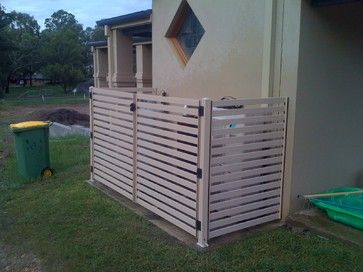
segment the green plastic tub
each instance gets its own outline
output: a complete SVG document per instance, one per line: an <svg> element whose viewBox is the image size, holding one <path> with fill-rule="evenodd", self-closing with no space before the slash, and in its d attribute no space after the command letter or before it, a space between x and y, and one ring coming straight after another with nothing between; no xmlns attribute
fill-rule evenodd
<svg viewBox="0 0 363 272"><path fill-rule="evenodd" d="M309 199L315 206L326 211L329 218L331 219L353 227L358 229L363 230L363 194L353 194L351 195L345 195L329 197L315 198ZM336 188L323 192L324 193L352 192L358 191L362 191L362 188L346 187Z"/></svg>
<svg viewBox="0 0 363 272"><path fill-rule="evenodd" d="M20 175L26 178L34 178L42 176L48 177L52 175L54 171L50 168L49 151L49 130L50 122L36 121L31 121L9 125L14 135L18 169Z"/></svg>

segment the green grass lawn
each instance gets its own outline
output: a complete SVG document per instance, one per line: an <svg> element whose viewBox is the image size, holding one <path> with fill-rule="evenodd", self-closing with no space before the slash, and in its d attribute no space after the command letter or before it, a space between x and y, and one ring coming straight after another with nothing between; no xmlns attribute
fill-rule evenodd
<svg viewBox="0 0 363 272"><path fill-rule="evenodd" d="M4 99L0 99L0 107L5 109L9 107L19 106L40 105L50 104L53 105L76 104L83 103L88 103L88 97L82 94L64 93L62 87L58 85L44 85L46 86L23 87L10 87L9 94L5 94ZM42 95L44 95L44 100L43 102Z"/></svg>
<svg viewBox="0 0 363 272"><path fill-rule="evenodd" d="M282 228L243 240L237 241L204 253L199 253L181 244L159 229L86 183L89 176L89 142L87 138L73 136L60 139L51 139L50 144L52 166L56 171L55 176L45 180L27 181L17 175L13 143L2 141L10 135L5 124L11 120L0 120L0 152L9 147L10 153L0 171L0 244L12 245L18 254L34 253L40 260L45 271L340 271L362 271L363 259L362 250L338 241L326 240L309 233L297 234Z"/></svg>

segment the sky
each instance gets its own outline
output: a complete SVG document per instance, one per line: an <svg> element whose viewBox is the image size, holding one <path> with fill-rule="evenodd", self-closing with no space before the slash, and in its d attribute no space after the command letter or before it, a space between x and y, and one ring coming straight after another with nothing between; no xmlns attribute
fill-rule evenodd
<svg viewBox="0 0 363 272"><path fill-rule="evenodd" d="M96 20L113 17L121 15L151 8L151 0L1 0L0 4L5 7L6 11L9 12L14 10L32 15L38 22L42 29L44 29L44 20L49 17L55 12L60 9L64 10L71 13L75 16L79 23L83 24L84 28L89 26L94 28Z"/></svg>

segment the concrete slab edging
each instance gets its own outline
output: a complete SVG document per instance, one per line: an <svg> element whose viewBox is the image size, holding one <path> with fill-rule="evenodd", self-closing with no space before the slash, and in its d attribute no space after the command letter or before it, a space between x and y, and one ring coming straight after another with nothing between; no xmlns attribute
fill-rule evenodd
<svg viewBox="0 0 363 272"><path fill-rule="evenodd" d="M208 247L204 248L198 247L196 238L180 229L159 216L128 199L99 182L90 180L85 181L95 188L99 190L136 214L144 218L167 233L177 241L199 252L204 252L218 248L226 244L238 241L238 240L251 238L259 234L269 231L271 231L284 225L284 221L271 222L253 228L249 228L212 239L209 243Z"/></svg>

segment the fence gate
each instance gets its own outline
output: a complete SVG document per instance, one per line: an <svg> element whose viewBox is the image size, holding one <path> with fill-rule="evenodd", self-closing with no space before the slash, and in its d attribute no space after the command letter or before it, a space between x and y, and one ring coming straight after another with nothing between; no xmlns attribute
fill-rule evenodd
<svg viewBox="0 0 363 272"><path fill-rule="evenodd" d="M91 140L91 151L92 179L103 184L130 199L133 199L134 183L134 114L129 104L135 103L135 98L136 94L107 89L92 88L91 99L91 127L92 131Z"/></svg>
<svg viewBox="0 0 363 272"><path fill-rule="evenodd" d="M199 100L165 97L137 94L137 171L136 202L195 236L197 227L197 200L198 160L199 117L200 113Z"/></svg>
<svg viewBox="0 0 363 272"><path fill-rule="evenodd" d="M281 207L282 185L287 108L287 98L268 98L266 99L255 99L220 101L213 102L211 140L210 196L209 201L209 239L231 232L275 220L280 218Z"/></svg>

